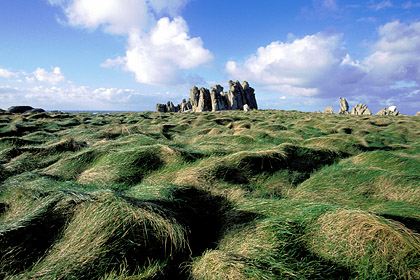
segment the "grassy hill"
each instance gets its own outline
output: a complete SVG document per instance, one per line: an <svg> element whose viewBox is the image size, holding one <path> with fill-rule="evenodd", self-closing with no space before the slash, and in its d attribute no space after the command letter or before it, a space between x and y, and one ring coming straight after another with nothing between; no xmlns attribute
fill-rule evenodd
<svg viewBox="0 0 420 280"><path fill-rule="evenodd" d="M277 279L420 279L420 117L362 116L304 113L293 111L228 111L220 112L160 114L156 113L90 114L41 113L28 115L0 115L0 278L11 279Z"/></svg>

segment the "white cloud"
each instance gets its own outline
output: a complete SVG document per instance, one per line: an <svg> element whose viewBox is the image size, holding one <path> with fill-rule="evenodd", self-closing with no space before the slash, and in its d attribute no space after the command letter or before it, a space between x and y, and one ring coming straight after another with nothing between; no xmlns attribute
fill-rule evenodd
<svg viewBox="0 0 420 280"><path fill-rule="evenodd" d="M18 77L19 74L14 72L11 72L10 70L2 68L0 68L0 78L14 78Z"/></svg>
<svg viewBox="0 0 420 280"><path fill-rule="evenodd" d="M95 29L102 26L106 32L117 34L128 34L134 30L141 31L147 31L150 27L154 25L156 15L167 14L171 16L176 16L180 10L189 0L70 0L66 1L62 0L48 0L51 5L56 5L62 7L70 25L91 29Z"/></svg>
<svg viewBox="0 0 420 280"><path fill-rule="evenodd" d="M311 88L318 81L324 78L326 72L340 64L345 57L345 52L341 45L341 36L337 35L328 35L320 33L314 35L308 35L301 39L295 39L292 43L274 42L265 47L260 47L257 51L257 53L253 55L242 64L239 64L233 61L228 61L226 65L226 71L235 77L243 79L252 80L262 84L268 84L276 86L281 86L306 87ZM311 93L315 93L312 89Z"/></svg>
<svg viewBox="0 0 420 280"><path fill-rule="evenodd" d="M381 1L381 2L370 5L369 8L373 9L374 10L378 11L382 9L393 7L393 5L391 1L389 0L383 0L385 1Z"/></svg>
<svg viewBox="0 0 420 280"><path fill-rule="evenodd" d="M128 43L125 57L119 57L115 59L108 59L100 66L105 67L114 67L123 66L124 70L134 73L138 82L154 85L163 85L178 84L185 81L184 70L192 69L210 61L212 57L211 52L204 48L202 40L198 37L191 38L188 34L188 25L182 17L176 16L189 0L70 0L66 2L58 0L49 0L51 5L58 5L62 7L70 25L92 29L103 27L107 33L127 35ZM172 21L164 16L157 21L157 16L168 15L174 17Z"/></svg>
<svg viewBox="0 0 420 280"><path fill-rule="evenodd" d="M171 21L169 18L161 18L149 34L131 33L129 40L129 45L124 58L118 58L117 61L107 61L105 65L112 65L119 61L125 63L125 70L134 73L138 82L156 85L161 85L176 84L183 81L182 70L192 69L210 61L213 57L209 50L204 48L202 40L198 37L190 38L188 34L188 26L180 16Z"/></svg>
<svg viewBox="0 0 420 280"><path fill-rule="evenodd" d="M228 61L226 65L226 71L236 79L246 79L251 82L260 84L261 88L283 95L289 96L317 98L338 98L338 96L345 96L356 102L367 102L374 110L398 100L400 105L409 108L419 103L420 81L420 22L414 22L409 24L398 21L394 21L378 27L378 40L373 43L370 55L359 61L353 59L343 46L342 37L338 35L328 35L320 33L296 39L290 43L274 42L265 47L261 47L243 63Z"/></svg>
<svg viewBox="0 0 420 280"><path fill-rule="evenodd" d="M407 2L402 5L403 9L409 9L413 8L420 7L420 2L416 2L414 3L411 1L409 1Z"/></svg>
<svg viewBox="0 0 420 280"><path fill-rule="evenodd" d="M34 77L40 82L46 83L48 84L55 85L61 82L65 82L66 80L64 76L61 71L60 67L52 67L53 72L48 72L47 70L38 67L33 73ZM30 79L32 78L27 78Z"/></svg>

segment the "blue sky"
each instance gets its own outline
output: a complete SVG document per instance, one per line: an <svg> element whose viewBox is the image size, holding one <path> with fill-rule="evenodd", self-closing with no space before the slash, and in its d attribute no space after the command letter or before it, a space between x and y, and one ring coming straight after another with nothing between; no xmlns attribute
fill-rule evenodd
<svg viewBox="0 0 420 280"><path fill-rule="evenodd" d="M322 110L331 105L337 113L339 106L339 97L346 97L351 106L361 103L367 104L374 113L382 108L394 105L403 113L412 115L420 110L420 1L372 0L368 1L316 0L285 1L265 0L255 1L187 0L1 0L0 8L0 108L23 104L54 110L154 110L156 104L171 100L176 103L189 96L189 90L193 85L209 87L219 83L227 89L228 80L247 80L255 89L260 108L308 111Z"/></svg>

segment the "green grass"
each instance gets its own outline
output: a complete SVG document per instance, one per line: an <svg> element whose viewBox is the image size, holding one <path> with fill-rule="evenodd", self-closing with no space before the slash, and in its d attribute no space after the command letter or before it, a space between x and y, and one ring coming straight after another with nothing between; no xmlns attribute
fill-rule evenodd
<svg viewBox="0 0 420 280"><path fill-rule="evenodd" d="M253 111L248 112L233 111L196 113L155 113L89 114L43 113L28 115L0 115L0 278L11 279L319 279L420 279L420 118L404 116L359 116L307 113L292 111Z"/></svg>

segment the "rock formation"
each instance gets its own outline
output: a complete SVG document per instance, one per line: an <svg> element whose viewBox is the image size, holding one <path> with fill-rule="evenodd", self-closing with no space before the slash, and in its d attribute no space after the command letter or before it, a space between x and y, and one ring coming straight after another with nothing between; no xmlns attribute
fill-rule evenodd
<svg viewBox="0 0 420 280"><path fill-rule="evenodd" d="M376 115L391 115L396 116L400 115L400 113L397 109L396 111L396 106L391 106L388 108L384 108L377 112Z"/></svg>
<svg viewBox="0 0 420 280"><path fill-rule="evenodd" d="M416 113L415 116L420 116L420 111Z"/></svg>
<svg viewBox="0 0 420 280"><path fill-rule="evenodd" d="M367 105L363 104L359 104L355 106L350 113L352 115L372 115L372 112L368 109Z"/></svg>
<svg viewBox="0 0 420 280"><path fill-rule="evenodd" d="M255 91L245 80L242 84L238 81L229 81L229 91L223 93L223 87L219 85L215 85L209 90L203 87L199 89L195 86L190 90L190 98L188 102L183 98L182 103L177 106L173 106L172 102L168 102L167 104L156 104L156 112L186 112L190 111L195 112L216 111L231 110L247 110L258 109L257 102L255 96Z"/></svg>
<svg viewBox="0 0 420 280"><path fill-rule="evenodd" d="M328 114L333 114L334 113L333 108L332 106L328 106L330 107L326 107L323 112L323 113Z"/></svg>
<svg viewBox="0 0 420 280"><path fill-rule="evenodd" d="M339 114L349 114L349 105L346 99L340 97L340 106L341 108L339 110Z"/></svg>
<svg viewBox="0 0 420 280"><path fill-rule="evenodd" d="M9 110L6 110L10 113L21 113L21 114L31 110L34 109L33 107L29 106L13 106L7 109Z"/></svg>

